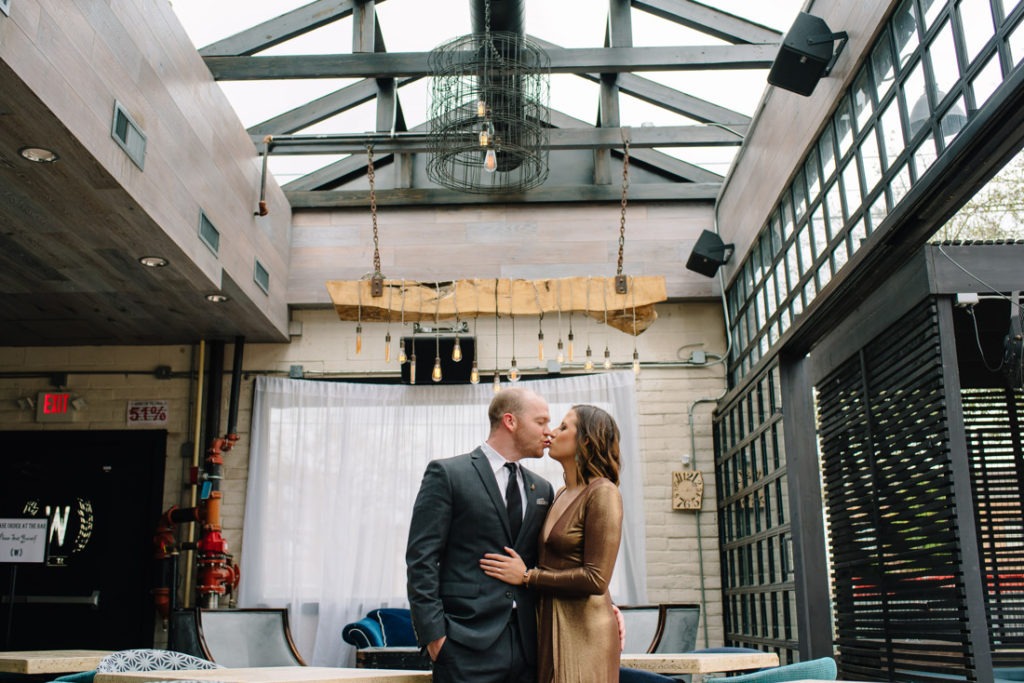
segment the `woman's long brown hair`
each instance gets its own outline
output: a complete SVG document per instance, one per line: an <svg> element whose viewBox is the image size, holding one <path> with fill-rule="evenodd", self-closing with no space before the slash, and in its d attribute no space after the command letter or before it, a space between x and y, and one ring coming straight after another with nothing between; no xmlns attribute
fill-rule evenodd
<svg viewBox="0 0 1024 683"><path fill-rule="evenodd" d="M619 484L620 454L620 431L613 417L606 411L593 405L581 404L571 407L577 416L576 453L575 458L580 478L583 483L588 483L593 479L599 477L607 478L615 484Z"/></svg>

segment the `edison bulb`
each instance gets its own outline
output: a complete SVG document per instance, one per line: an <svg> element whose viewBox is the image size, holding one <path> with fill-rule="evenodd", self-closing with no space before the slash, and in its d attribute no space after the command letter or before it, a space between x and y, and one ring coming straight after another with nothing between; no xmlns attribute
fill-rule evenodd
<svg viewBox="0 0 1024 683"><path fill-rule="evenodd" d="M501 389L500 382L500 376L498 372L495 372L492 384L494 393L498 393Z"/></svg>
<svg viewBox="0 0 1024 683"><path fill-rule="evenodd" d="M410 384L416 384L416 356L414 352L410 359Z"/></svg>
<svg viewBox="0 0 1024 683"><path fill-rule="evenodd" d="M560 338L557 343L557 352L556 359L559 364L563 363L564 361L563 343Z"/></svg>
<svg viewBox="0 0 1024 683"><path fill-rule="evenodd" d="M497 166L497 162L495 150L493 148L489 148L485 154L484 163L484 170L490 173L495 173Z"/></svg>
<svg viewBox="0 0 1024 683"><path fill-rule="evenodd" d="M440 357L436 355L434 365L432 370L431 377L432 381L436 383L442 381L442 370Z"/></svg>
<svg viewBox="0 0 1024 683"><path fill-rule="evenodd" d="M568 335L568 345L567 356L570 363L574 361L574 334L570 331Z"/></svg>
<svg viewBox="0 0 1024 683"><path fill-rule="evenodd" d="M584 369L590 371L588 370L593 370L594 364L593 365L592 352L589 344L586 349L585 356Z"/></svg>
<svg viewBox="0 0 1024 683"><path fill-rule="evenodd" d="M477 116L481 118L486 117L487 107L486 102L481 98L477 103Z"/></svg>
<svg viewBox="0 0 1024 683"><path fill-rule="evenodd" d="M399 364L404 364L409 360L406 353L404 340L400 345L398 360Z"/></svg>
<svg viewBox="0 0 1024 683"><path fill-rule="evenodd" d="M479 134L479 146L483 147L487 147L490 141L489 133L485 130L481 130Z"/></svg>
<svg viewBox="0 0 1024 683"><path fill-rule="evenodd" d="M538 333L538 360L544 362L544 335L542 331Z"/></svg>
<svg viewBox="0 0 1024 683"><path fill-rule="evenodd" d="M459 362L462 360L463 356L460 343L458 335L456 336L454 342L451 358L453 362Z"/></svg>
<svg viewBox="0 0 1024 683"><path fill-rule="evenodd" d="M607 370L612 368L612 361L610 357L610 352L607 345L604 351L604 356L603 367Z"/></svg>
<svg viewBox="0 0 1024 683"><path fill-rule="evenodd" d="M472 364L470 376L470 384L478 384L480 380L479 370L478 369L476 360L474 360Z"/></svg>
<svg viewBox="0 0 1024 683"><path fill-rule="evenodd" d="M640 374L641 368L640 362L637 350L633 350L633 356L632 367L634 374L638 376Z"/></svg>
<svg viewBox="0 0 1024 683"><path fill-rule="evenodd" d="M509 381L515 383L520 379L520 373L517 367L517 362L514 357L511 361L511 365L510 369L508 373L508 377Z"/></svg>
<svg viewBox="0 0 1024 683"><path fill-rule="evenodd" d="M357 324L356 331L356 347L355 351L357 355L361 353L362 345L362 329L361 324Z"/></svg>
<svg viewBox="0 0 1024 683"><path fill-rule="evenodd" d="M386 363L390 362L391 354L391 337L390 332L387 332L385 338L384 358Z"/></svg>

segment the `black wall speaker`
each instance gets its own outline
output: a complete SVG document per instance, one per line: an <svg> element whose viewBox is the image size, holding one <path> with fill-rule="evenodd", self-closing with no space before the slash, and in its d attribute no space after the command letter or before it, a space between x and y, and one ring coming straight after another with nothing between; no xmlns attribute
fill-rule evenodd
<svg viewBox="0 0 1024 683"><path fill-rule="evenodd" d="M442 372L441 384L459 384L469 383L472 366L475 355L475 338L459 336L458 340L462 353L462 359L458 362L452 361L452 354L455 342L455 336L420 335L411 337L401 337L399 342L410 361L415 349L416 363L415 384L437 384L431 380L431 376L436 357L440 356ZM411 361L401 365L401 378L403 383L410 384Z"/></svg>
<svg viewBox="0 0 1024 683"><path fill-rule="evenodd" d="M804 96L810 96L818 82L830 70L833 59L833 42L838 37L844 37L846 34L833 34L823 19L800 11L792 27L785 36L767 78L768 83Z"/></svg>
<svg viewBox="0 0 1024 683"><path fill-rule="evenodd" d="M727 262L731 256L733 249L733 244L724 244L718 234L705 229L699 237L692 250L686 264L687 269L712 278L720 266Z"/></svg>

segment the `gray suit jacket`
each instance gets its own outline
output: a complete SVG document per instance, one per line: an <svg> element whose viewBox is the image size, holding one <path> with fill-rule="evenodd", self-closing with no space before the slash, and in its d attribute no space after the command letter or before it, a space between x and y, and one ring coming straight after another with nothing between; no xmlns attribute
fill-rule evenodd
<svg viewBox="0 0 1024 683"><path fill-rule="evenodd" d="M430 462L426 469L414 507L406 553L408 592L414 629L421 647L443 635L471 649L484 650L494 643L509 620L514 601L517 606L518 625L530 665L535 661L536 635L535 597L532 591L521 586L512 586L486 576L478 564L486 552L503 552L504 545L515 548L529 567L536 566L538 535L553 497L553 488L546 480L522 468L526 495L524 518L518 538L512 539L503 498L485 454L479 447L471 453Z"/></svg>

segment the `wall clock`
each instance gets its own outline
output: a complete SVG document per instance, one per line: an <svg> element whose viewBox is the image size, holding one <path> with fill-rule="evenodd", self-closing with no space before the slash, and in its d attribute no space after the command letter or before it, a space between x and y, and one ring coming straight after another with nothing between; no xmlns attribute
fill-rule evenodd
<svg viewBox="0 0 1024 683"><path fill-rule="evenodd" d="M686 471L676 471L672 473L672 509L677 510L701 510L704 485L701 471L688 470Z"/></svg>

